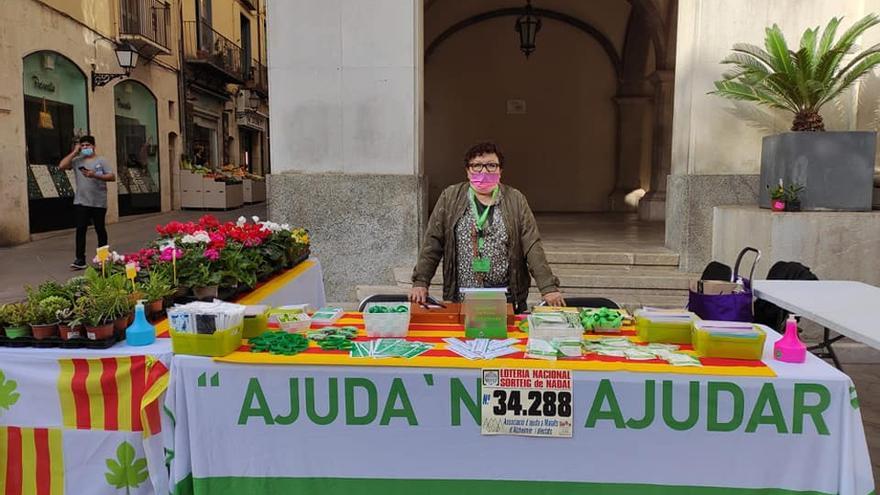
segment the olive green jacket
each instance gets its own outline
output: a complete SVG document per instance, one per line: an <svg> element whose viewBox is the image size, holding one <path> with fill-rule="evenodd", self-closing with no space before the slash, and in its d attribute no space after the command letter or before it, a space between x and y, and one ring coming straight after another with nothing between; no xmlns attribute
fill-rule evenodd
<svg viewBox="0 0 880 495"><path fill-rule="evenodd" d="M530 285L530 273L542 295L559 290L559 281L553 274L547 262L534 216L524 195L516 189L502 184L499 205L504 216L509 242L509 289L518 308L524 308ZM453 300L458 292L456 243L455 238L455 225L469 207L468 181L447 187L442 193L430 217L424 239L412 277L413 287L428 287L442 257L443 263L443 300Z"/></svg>

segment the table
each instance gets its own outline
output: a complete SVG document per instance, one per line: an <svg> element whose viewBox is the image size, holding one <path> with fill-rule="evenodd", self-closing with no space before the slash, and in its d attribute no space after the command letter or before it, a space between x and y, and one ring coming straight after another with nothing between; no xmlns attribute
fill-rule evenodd
<svg viewBox="0 0 880 495"><path fill-rule="evenodd" d="M167 386L172 357L169 339L160 339L153 346L131 347L121 343L107 350L85 350L18 348L0 348L0 453L0 494L55 495L79 493L117 495L127 487L112 485L111 481L128 485L127 492L133 494L165 493L168 481L161 435L160 397ZM126 467L133 476L128 482Z"/></svg>
<svg viewBox="0 0 880 495"><path fill-rule="evenodd" d="M194 356L175 356L165 406L174 413L173 426L163 432L167 448L175 453L170 465L173 492L217 495L251 493L391 494L562 493L739 494L757 493L779 495L803 491L819 494L867 495L873 492L873 478L855 389L850 379L811 354L801 366L771 361L772 345L780 336L769 329L763 358L776 376L715 376L668 373L574 371L574 436L570 439L480 436L478 370L428 367L232 364Z"/></svg>
<svg viewBox="0 0 880 495"><path fill-rule="evenodd" d="M311 257L292 269L288 270L260 285L236 302L243 304L264 304L272 306L278 306L295 303L300 304L309 304L316 309L326 306L322 267L318 258Z"/></svg>
<svg viewBox="0 0 880 495"><path fill-rule="evenodd" d="M758 280L753 283L753 291L756 297L767 301L825 327L824 340L817 347L826 349L838 368L841 368L831 345L842 337L830 338L829 329L847 337L880 350L880 328L873 310L880 300L880 288L854 281L805 281L783 280Z"/></svg>

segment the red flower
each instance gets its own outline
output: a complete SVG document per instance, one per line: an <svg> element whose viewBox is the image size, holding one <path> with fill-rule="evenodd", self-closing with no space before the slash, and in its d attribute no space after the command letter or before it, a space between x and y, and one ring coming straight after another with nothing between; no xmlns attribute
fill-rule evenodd
<svg viewBox="0 0 880 495"><path fill-rule="evenodd" d="M209 231L215 229L221 225L217 218L209 214L207 214L200 218L198 223L202 230Z"/></svg>

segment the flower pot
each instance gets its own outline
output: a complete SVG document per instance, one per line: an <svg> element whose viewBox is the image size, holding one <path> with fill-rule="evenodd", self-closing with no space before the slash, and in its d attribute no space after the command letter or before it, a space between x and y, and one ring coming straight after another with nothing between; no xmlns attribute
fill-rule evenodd
<svg viewBox="0 0 880 495"><path fill-rule="evenodd" d="M104 340L109 338L113 336L114 330L114 322L110 322L103 325L93 327L91 326L85 326L86 334L87 338L91 340Z"/></svg>
<svg viewBox="0 0 880 495"><path fill-rule="evenodd" d="M130 324L130 315L125 315L113 321L112 323L114 332L118 340L125 340L125 332Z"/></svg>
<svg viewBox="0 0 880 495"><path fill-rule="evenodd" d="M32 333L35 339L41 340L58 335L58 323L50 323L52 324L31 325Z"/></svg>
<svg viewBox="0 0 880 495"><path fill-rule="evenodd" d="M27 325L21 325L19 326L7 326L5 330L7 337L12 339L17 338L31 336L31 328Z"/></svg>
<svg viewBox="0 0 880 495"><path fill-rule="evenodd" d="M217 284L212 286L202 287L194 287L193 290L194 294L197 299L209 299L216 298L218 294L218 288Z"/></svg>
<svg viewBox="0 0 880 495"><path fill-rule="evenodd" d="M772 211L785 211L786 205L785 201L781 200L771 200L771 207Z"/></svg>
<svg viewBox="0 0 880 495"><path fill-rule="evenodd" d="M797 201L787 201L785 204L785 211L793 212L797 212L801 211L801 201L799 200Z"/></svg>
<svg viewBox="0 0 880 495"><path fill-rule="evenodd" d="M158 299L148 303L146 307L146 311L148 315L153 315L159 313L161 313L164 307L164 299Z"/></svg>
<svg viewBox="0 0 880 495"><path fill-rule="evenodd" d="M81 324L73 327L65 324L59 324L58 328L58 332L61 339L66 341L75 338L80 338L84 337L84 328Z"/></svg>

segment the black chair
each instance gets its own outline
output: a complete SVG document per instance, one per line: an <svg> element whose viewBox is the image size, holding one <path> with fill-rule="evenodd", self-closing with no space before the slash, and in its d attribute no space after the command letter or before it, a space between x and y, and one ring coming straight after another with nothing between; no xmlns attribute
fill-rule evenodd
<svg viewBox="0 0 880 495"><path fill-rule="evenodd" d="M754 322L766 325L782 333L785 329L785 324L790 312L767 301L759 299L754 302ZM800 263L780 261L773 265L767 275L767 280L818 280L817 276L806 266ZM837 369L843 370L832 344L842 339L843 335L838 335L832 338L830 329L825 327L823 333L823 341L807 348L810 352L823 359L831 359Z"/></svg>
<svg viewBox="0 0 880 495"><path fill-rule="evenodd" d="M368 303L393 303L408 302L410 297L406 294L373 294L363 299L359 304L358 311L362 313Z"/></svg>
<svg viewBox="0 0 880 495"><path fill-rule="evenodd" d="M601 297L575 297L577 296L568 297L564 296L566 307L597 308L621 309L619 305L613 301L609 299ZM535 306L546 306L546 301L542 301Z"/></svg>

